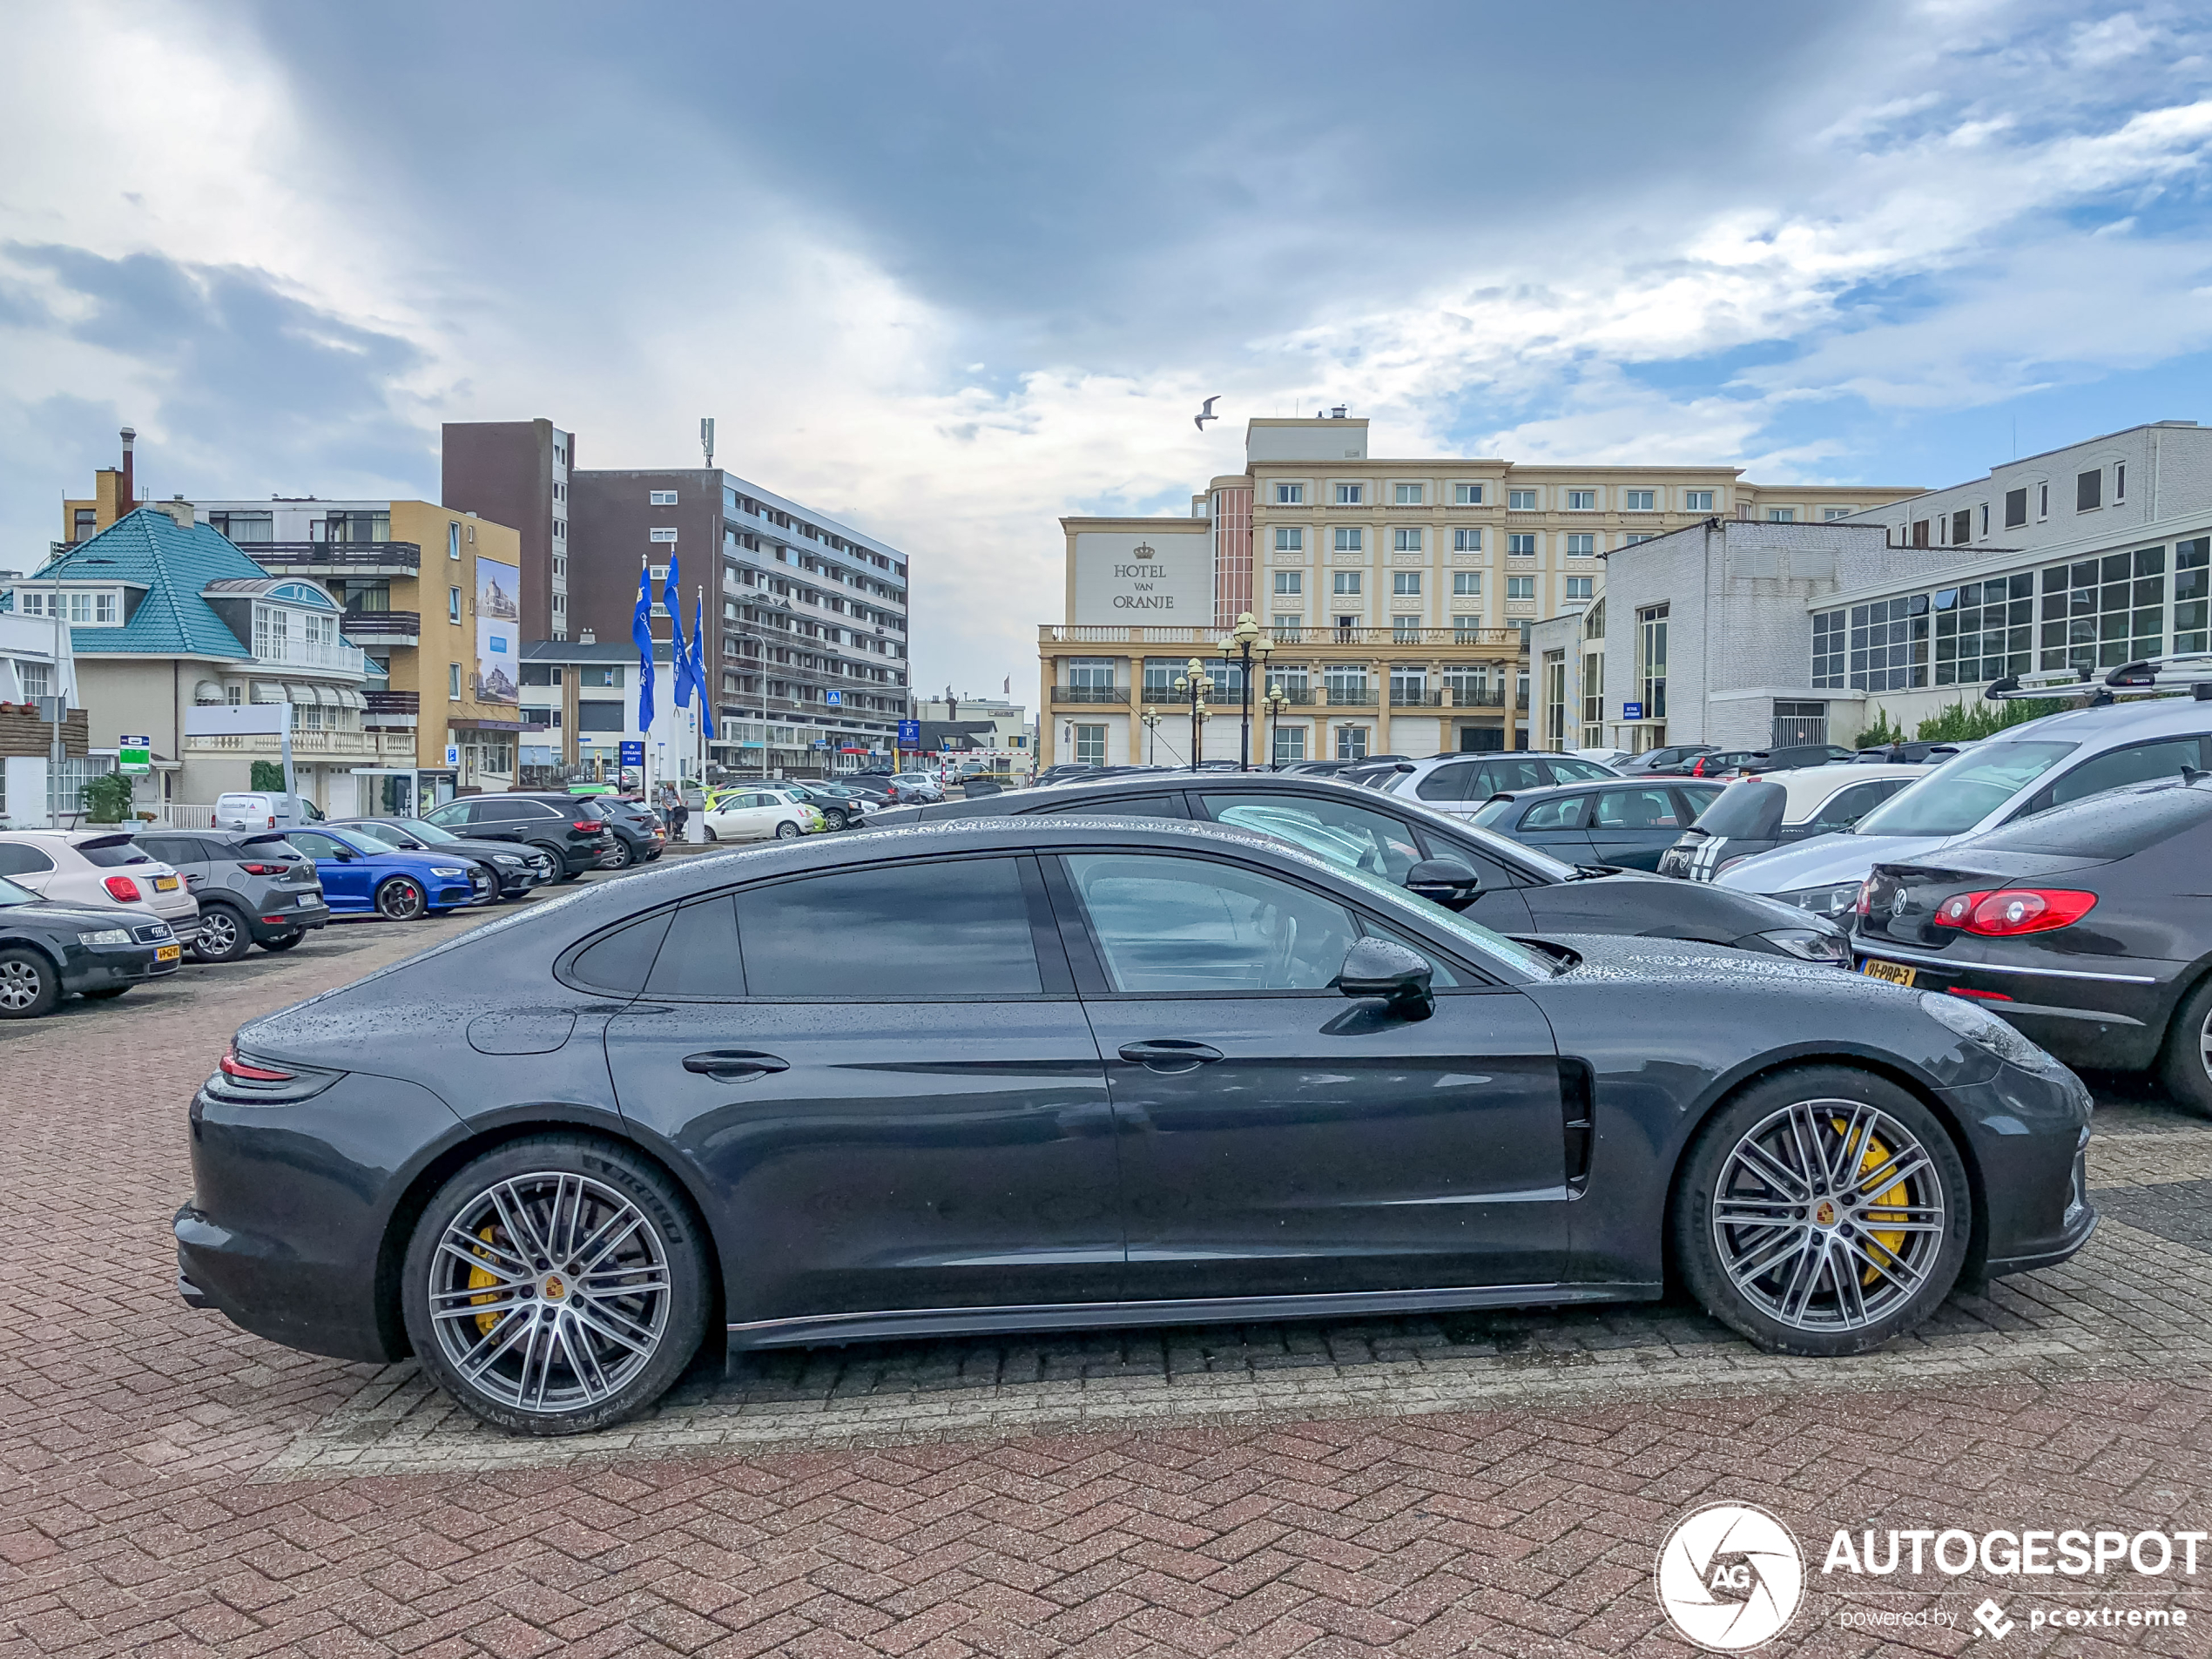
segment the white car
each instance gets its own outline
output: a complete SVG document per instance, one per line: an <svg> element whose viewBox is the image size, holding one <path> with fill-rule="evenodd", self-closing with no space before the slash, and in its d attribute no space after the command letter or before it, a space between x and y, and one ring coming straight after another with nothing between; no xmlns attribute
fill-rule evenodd
<svg viewBox="0 0 2212 1659"><path fill-rule="evenodd" d="M1748 775L1733 780L1662 856L1657 869L1662 874L1705 882L1757 855L1817 836L1846 833L1887 799L1930 775L1926 766L1911 764L1853 764Z"/></svg>
<svg viewBox="0 0 2212 1659"><path fill-rule="evenodd" d="M302 796L266 792L233 792L219 794L215 806L213 826L219 830L290 829L324 820L324 813L310 800Z"/></svg>
<svg viewBox="0 0 2212 1659"><path fill-rule="evenodd" d="M181 947L189 947L199 931L199 905L182 875L169 865L155 860L134 842L135 824L132 829L24 830L0 832L0 873L46 899L129 914L139 922L158 921L168 925Z"/></svg>
<svg viewBox="0 0 2212 1659"><path fill-rule="evenodd" d="M704 829L708 840L718 841L745 841L772 839L788 840L821 829L825 821L817 809L779 791L765 786L726 792L704 813Z"/></svg>
<svg viewBox="0 0 2212 1659"><path fill-rule="evenodd" d="M1610 766L1570 754L1520 751L1440 754L1376 779L1376 786L1385 792L1407 796L1440 811L1472 815L1495 794L1544 788L1555 785L1602 780L1619 776Z"/></svg>

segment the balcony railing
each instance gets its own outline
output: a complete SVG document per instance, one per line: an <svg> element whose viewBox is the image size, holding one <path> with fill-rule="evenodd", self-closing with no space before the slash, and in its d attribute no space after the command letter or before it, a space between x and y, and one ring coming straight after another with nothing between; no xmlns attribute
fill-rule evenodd
<svg viewBox="0 0 2212 1659"><path fill-rule="evenodd" d="M1460 629L1447 626L1412 630L1401 634L1393 626L1339 628L1326 625L1270 630L1276 644L1428 645L1474 645L1500 649L1517 654L1522 648L1518 628ZM1134 624L1044 624L1040 627L1041 645L1113 644L1197 647L1201 657L1217 659L1220 630Z"/></svg>
<svg viewBox="0 0 2212 1659"><path fill-rule="evenodd" d="M314 669L365 676L368 669L364 652L350 645L314 643L287 637L257 640L256 660L260 664Z"/></svg>
<svg viewBox="0 0 2212 1659"><path fill-rule="evenodd" d="M241 550L272 573L298 574L314 570L419 570L421 556L420 544L403 542L361 543L272 542L241 543Z"/></svg>
<svg viewBox="0 0 2212 1659"><path fill-rule="evenodd" d="M344 634L351 639L371 641L418 637L421 631L420 612L388 610L348 610L341 624Z"/></svg>
<svg viewBox="0 0 2212 1659"><path fill-rule="evenodd" d="M1391 705L1393 708L1443 707L1443 692L1440 690L1418 690L1393 688L1391 693Z"/></svg>
<svg viewBox="0 0 2212 1659"><path fill-rule="evenodd" d="M1129 700L1129 689L1125 687L1055 685L1051 693L1055 703L1082 705L1126 705Z"/></svg>
<svg viewBox="0 0 2212 1659"><path fill-rule="evenodd" d="M1452 689L1453 706L1470 708L1503 708L1505 693L1502 688L1476 688Z"/></svg>
<svg viewBox="0 0 2212 1659"><path fill-rule="evenodd" d="M416 750L412 734L388 733L371 730L294 731L290 738L294 757L368 759L400 758L411 760ZM188 736L184 742L186 753L230 752L273 758L280 752L280 739L275 732Z"/></svg>
<svg viewBox="0 0 2212 1659"><path fill-rule="evenodd" d="M1379 695L1376 688L1371 685L1363 687L1325 687L1327 705L1332 707L1375 707L1379 705Z"/></svg>
<svg viewBox="0 0 2212 1659"><path fill-rule="evenodd" d="M363 694L368 715L416 716L419 712L419 692L387 690L368 690Z"/></svg>

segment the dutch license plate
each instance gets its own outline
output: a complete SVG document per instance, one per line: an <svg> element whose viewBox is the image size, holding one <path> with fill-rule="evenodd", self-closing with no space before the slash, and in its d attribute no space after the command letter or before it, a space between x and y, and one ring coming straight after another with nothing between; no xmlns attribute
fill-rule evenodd
<svg viewBox="0 0 2212 1659"><path fill-rule="evenodd" d="M179 879L173 875L155 876L154 884L157 891L166 892L174 890L179 886Z"/></svg>
<svg viewBox="0 0 2212 1659"><path fill-rule="evenodd" d="M1881 979L1905 988L1911 988L1916 982L1917 972L1913 968L1884 961L1870 959L1863 963L1861 970L1865 975Z"/></svg>
<svg viewBox="0 0 2212 1659"><path fill-rule="evenodd" d="M158 946L156 956L157 964L180 961L181 947L177 945Z"/></svg>

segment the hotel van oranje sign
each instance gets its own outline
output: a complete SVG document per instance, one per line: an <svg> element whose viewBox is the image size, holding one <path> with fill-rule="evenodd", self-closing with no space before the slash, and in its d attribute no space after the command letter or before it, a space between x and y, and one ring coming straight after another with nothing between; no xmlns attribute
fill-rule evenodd
<svg viewBox="0 0 2212 1659"><path fill-rule="evenodd" d="M1213 608L1213 578L1211 534L1140 536L1122 533L1082 532L1076 536L1074 621L1079 624L1209 622Z"/></svg>

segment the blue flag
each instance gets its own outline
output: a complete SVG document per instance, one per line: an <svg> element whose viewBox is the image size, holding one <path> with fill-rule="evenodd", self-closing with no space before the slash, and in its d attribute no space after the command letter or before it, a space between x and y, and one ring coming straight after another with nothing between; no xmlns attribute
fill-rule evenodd
<svg viewBox="0 0 2212 1659"><path fill-rule="evenodd" d="M663 602L671 619L671 660L674 674L671 701L674 707L689 707L691 685L691 669L682 631L678 559L675 549L671 544L663 594Z"/></svg>
<svg viewBox="0 0 2212 1659"><path fill-rule="evenodd" d="M691 678L698 691L700 705L700 716L704 737L710 742L715 738L715 727L711 710L711 701L709 693L709 684L703 653L703 589L695 601L694 631L691 638Z"/></svg>
<svg viewBox="0 0 2212 1659"><path fill-rule="evenodd" d="M641 565L639 593L633 617L632 637L640 652L638 724L641 732L650 732L653 713L654 670L650 620L651 603L651 583L649 567Z"/></svg>

